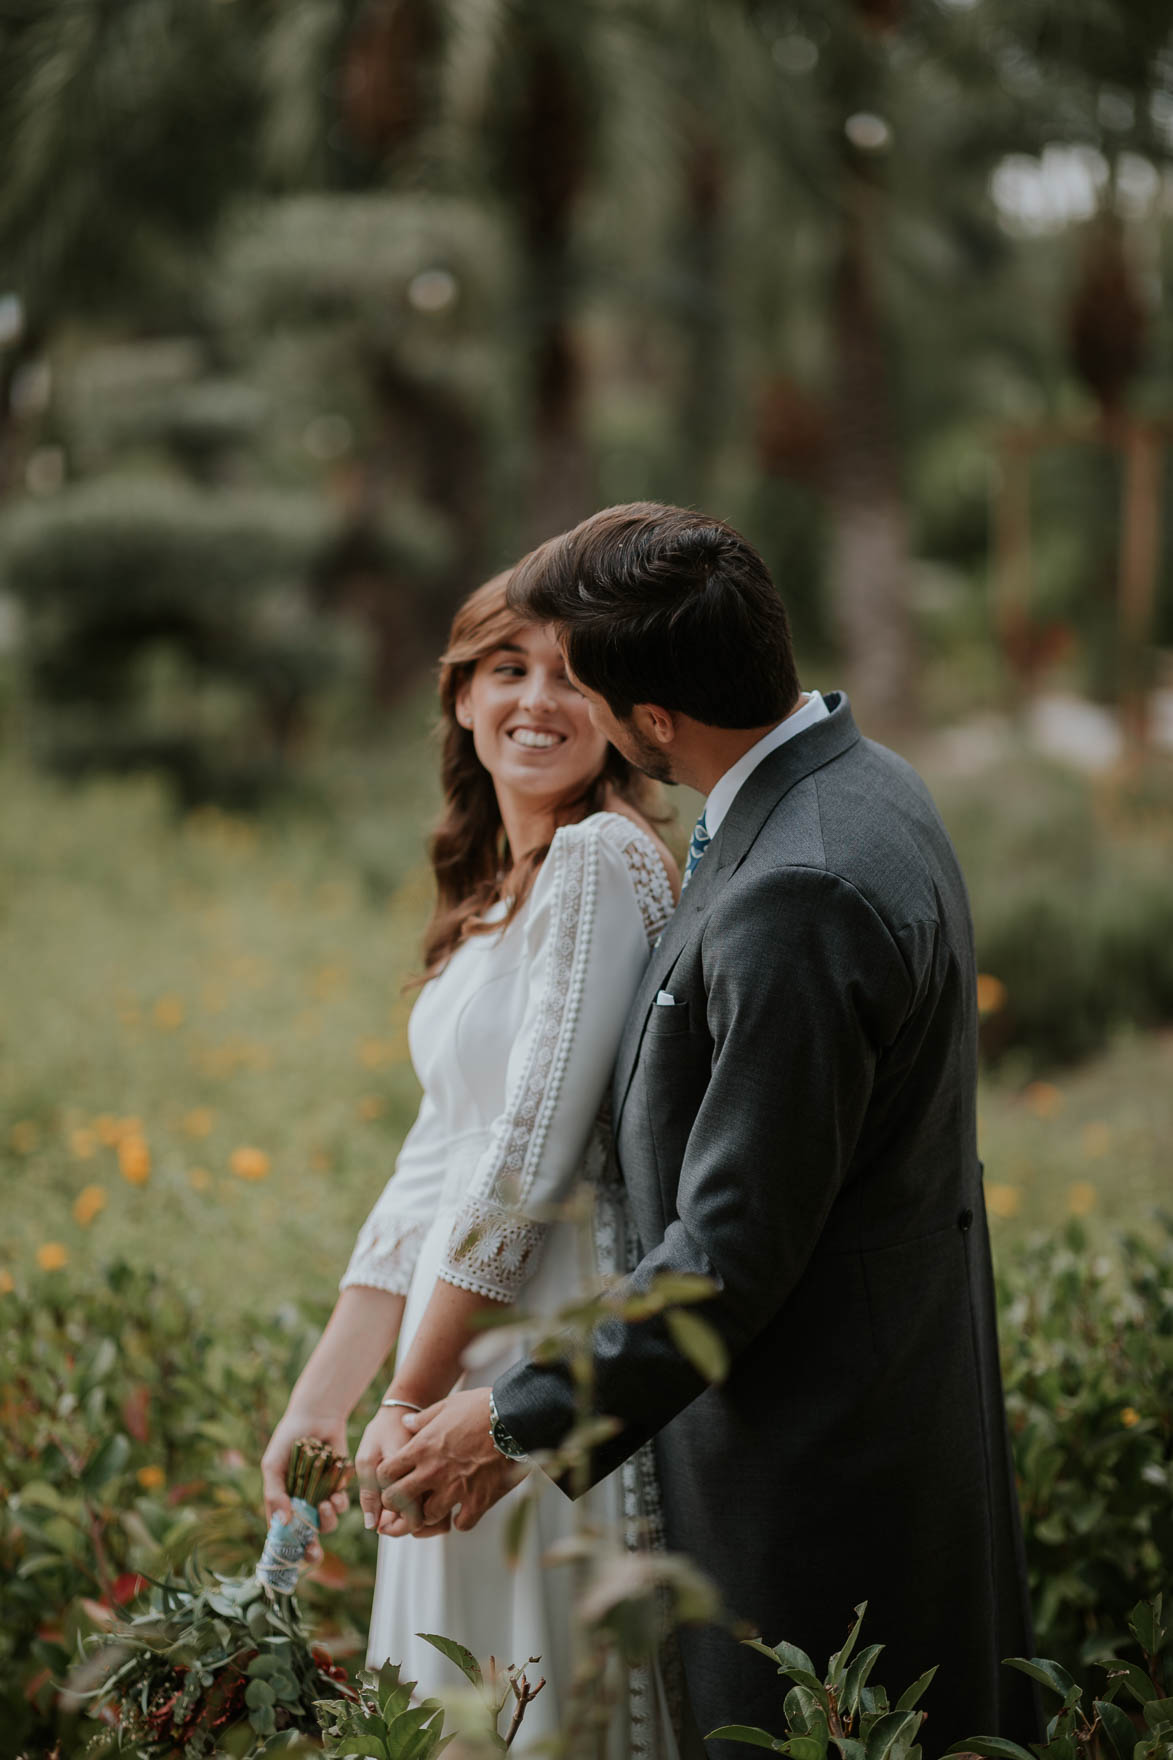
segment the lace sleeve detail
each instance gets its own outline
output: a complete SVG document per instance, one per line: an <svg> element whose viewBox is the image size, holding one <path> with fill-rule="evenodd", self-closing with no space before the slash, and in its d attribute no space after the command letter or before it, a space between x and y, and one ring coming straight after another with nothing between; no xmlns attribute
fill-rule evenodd
<svg viewBox="0 0 1173 1760"><path fill-rule="evenodd" d="M345 1273L340 1282L340 1289L356 1286L372 1287L396 1294L407 1294L421 1245L429 1226L428 1222L381 1216L377 1209L363 1225Z"/></svg>
<svg viewBox="0 0 1173 1760"><path fill-rule="evenodd" d="M599 817L600 832L622 856L630 874L649 947L658 939L675 907L672 885L662 857L653 839L638 825L624 815L609 813Z"/></svg>
<svg viewBox="0 0 1173 1760"><path fill-rule="evenodd" d="M534 916L533 970L523 1027L510 1060L507 1100L453 1230L441 1277L497 1301L511 1301L533 1270L552 1216L564 1201L581 1166L605 1094L622 1025L653 940L671 904L671 890L654 847L631 821L606 813L558 832L543 870L543 906Z"/></svg>

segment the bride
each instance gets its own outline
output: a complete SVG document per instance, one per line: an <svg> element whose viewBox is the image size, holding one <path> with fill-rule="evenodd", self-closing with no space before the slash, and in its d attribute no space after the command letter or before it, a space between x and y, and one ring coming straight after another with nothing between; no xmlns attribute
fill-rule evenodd
<svg viewBox="0 0 1173 1760"><path fill-rule="evenodd" d="M517 1339L497 1347L477 1329L477 1316L523 1295L527 1313L553 1312L581 1286L581 1247L571 1222L549 1220L584 1178L595 1184L598 1270L626 1270L622 1201L603 1113L621 1027L653 943L672 910L680 882L672 859L645 816L648 784L593 728L550 629L520 624L506 606L506 574L475 591L457 613L440 672L445 813L430 847L438 897L423 943L426 979L411 1015L408 1043L424 1097L391 1179L360 1232L330 1322L295 1387L262 1460L267 1515L288 1509L283 1476L292 1440L308 1433L345 1451L347 1418L393 1348L396 1375L356 1454L366 1526L379 1528L377 1574L367 1660L399 1662L425 1695L453 1687L455 1671L418 1633L439 1633L503 1662L540 1656L546 1687L525 1712L525 1742L552 1735L565 1712L571 1684L569 1569L542 1569L542 1553L573 1530L573 1505L555 1490L541 1497L518 1563L505 1565L504 1536L520 1486L507 1495L470 1531L407 1538L404 1521L378 1509L378 1469L408 1441L405 1416L444 1397L456 1383L487 1387L517 1354ZM675 1753L658 1679L644 1678L617 1711L611 1735L614 1755ZM648 1458L623 1468L591 1493L593 1518L631 1529L648 1476ZM334 1527L344 1494L322 1509L323 1531Z"/></svg>

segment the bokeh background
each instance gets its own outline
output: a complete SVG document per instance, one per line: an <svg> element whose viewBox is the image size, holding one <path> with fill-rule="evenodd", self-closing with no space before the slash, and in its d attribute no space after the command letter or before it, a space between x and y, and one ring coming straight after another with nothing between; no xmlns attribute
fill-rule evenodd
<svg viewBox="0 0 1173 1760"><path fill-rule="evenodd" d="M703 506L733 521L762 549L790 609L807 686L848 687L863 727L909 755L933 785L970 879L983 977L982 1149L1000 1259L1077 1219L1091 1251L1119 1225L1150 1232L1173 1166L1173 39L1161 0L237 0L2 0L0 36L0 1294L76 1342L114 1323L120 1259L187 1306L167 1337L199 1339L201 1399L248 1363L248 1424L223 1430L201 1496L244 1509L256 1437L285 1388L256 1340L320 1316L417 1104L403 1033L429 886L423 846L437 799L431 672L454 605L477 582L598 505L645 496ZM192 1443L97 1400L128 1449L100 1477L155 1535ZM56 1615L13 1650L28 1716L47 1715ZM72 1358L28 1433L52 1440L97 1383L71 1388ZM28 1415L16 1376L6 1417Z"/></svg>

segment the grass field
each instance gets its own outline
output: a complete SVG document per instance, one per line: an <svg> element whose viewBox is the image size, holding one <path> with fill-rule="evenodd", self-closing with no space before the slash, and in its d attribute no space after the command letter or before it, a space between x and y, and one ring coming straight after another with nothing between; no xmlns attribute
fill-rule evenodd
<svg viewBox="0 0 1173 1760"><path fill-rule="evenodd" d="M0 1041L0 1184L6 1224L0 1236L0 1283L51 1271L65 1279L117 1254L152 1263L229 1312L291 1300L328 1303L360 1222L388 1175L417 1100L404 1037L410 998L402 993L429 898L422 835L433 805L433 756L417 709L378 762L340 766L318 781L329 808L246 823L209 810L177 821L158 785L120 780L66 791L11 767L3 774ZM1059 1224L1070 1212L1135 1223L1164 1195L1173 1122L1173 1034L1120 1039L1098 1059L1034 1084L1008 1073L983 1083L982 1148L997 1239Z"/></svg>

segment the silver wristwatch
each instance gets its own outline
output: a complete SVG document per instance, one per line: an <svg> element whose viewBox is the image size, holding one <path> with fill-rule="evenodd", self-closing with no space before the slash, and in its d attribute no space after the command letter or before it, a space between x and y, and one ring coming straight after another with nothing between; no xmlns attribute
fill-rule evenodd
<svg viewBox="0 0 1173 1760"><path fill-rule="evenodd" d="M526 1452L506 1428L498 1412L491 1387L489 1397L490 1423L490 1437L495 1448L503 1456L514 1461L525 1461L529 1458Z"/></svg>

